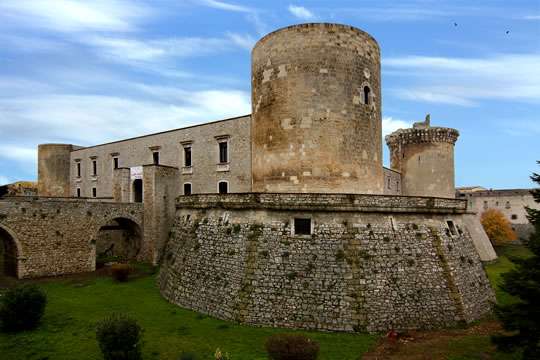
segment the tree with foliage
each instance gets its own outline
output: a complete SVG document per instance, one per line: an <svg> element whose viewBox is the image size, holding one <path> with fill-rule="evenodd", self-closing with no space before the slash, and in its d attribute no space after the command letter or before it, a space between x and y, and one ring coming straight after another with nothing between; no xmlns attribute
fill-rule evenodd
<svg viewBox="0 0 540 360"><path fill-rule="evenodd" d="M495 245L503 245L506 243L516 240L517 238L516 234L512 228L509 221L502 212L496 209L489 209L482 213L481 218L481 222L486 233L491 242Z"/></svg>
<svg viewBox="0 0 540 360"><path fill-rule="evenodd" d="M533 255L524 259L511 259L517 266L512 270L504 275L501 289L516 297L517 301L506 305L497 305L495 309L497 315L501 321L505 330L510 333L506 335L492 337L494 342L501 351L508 351L519 347L523 348L523 359L540 359L540 211L527 207L528 219L536 229L526 246L530 249ZM531 191L536 203L540 203L540 188ZM536 183L540 185L540 174L534 173L530 178Z"/></svg>

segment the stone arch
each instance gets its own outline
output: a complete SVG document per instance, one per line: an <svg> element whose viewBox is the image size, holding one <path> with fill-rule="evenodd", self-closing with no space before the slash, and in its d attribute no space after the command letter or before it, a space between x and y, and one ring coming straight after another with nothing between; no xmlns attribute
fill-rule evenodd
<svg viewBox="0 0 540 360"><path fill-rule="evenodd" d="M136 259L142 250L143 244L143 229L138 220L132 216L123 214L121 215L109 217L108 220L100 224L95 233L93 241L94 248L93 255L94 261L98 266L104 261L115 259L128 260Z"/></svg>
<svg viewBox="0 0 540 360"><path fill-rule="evenodd" d="M20 260L23 258L22 253L22 248L14 232L6 226L0 224L0 274L19 278L20 274Z"/></svg>

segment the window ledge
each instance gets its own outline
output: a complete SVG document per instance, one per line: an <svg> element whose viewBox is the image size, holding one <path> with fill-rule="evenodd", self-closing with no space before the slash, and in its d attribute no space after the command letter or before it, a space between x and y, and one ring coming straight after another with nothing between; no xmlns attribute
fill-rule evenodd
<svg viewBox="0 0 540 360"><path fill-rule="evenodd" d="M217 164L216 169L217 172L225 172L230 171L230 168L229 163L219 163L221 164Z"/></svg>
<svg viewBox="0 0 540 360"><path fill-rule="evenodd" d="M187 167L182 167L182 174L193 174L193 167L191 166Z"/></svg>

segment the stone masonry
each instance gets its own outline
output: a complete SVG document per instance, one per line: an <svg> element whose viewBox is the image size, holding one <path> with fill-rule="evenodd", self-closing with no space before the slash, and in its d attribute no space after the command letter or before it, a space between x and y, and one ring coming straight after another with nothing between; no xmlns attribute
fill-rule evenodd
<svg viewBox="0 0 540 360"><path fill-rule="evenodd" d="M160 288L163 295L173 303L221 318L256 325L343 331L378 331L390 329L435 328L455 325L460 322L470 322L489 312L493 294L462 217L465 212L465 202L447 199L382 196L306 194L239 194L235 195L200 195L178 200L176 218L164 257L160 277ZM294 217L309 218L314 222L312 236L293 235Z"/></svg>

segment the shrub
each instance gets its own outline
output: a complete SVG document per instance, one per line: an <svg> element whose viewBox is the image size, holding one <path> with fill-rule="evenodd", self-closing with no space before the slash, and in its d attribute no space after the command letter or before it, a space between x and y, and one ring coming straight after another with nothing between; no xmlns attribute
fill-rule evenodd
<svg viewBox="0 0 540 360"><path fill-rule="evenodd" d="M502 245L509 242L513 241L517 239L517 237L511 226L510 222L506 218L502 212L496 209L487 209L481 216L481 222L487 235L491 242L495 245Z"/></svg>
<svg viewBox="0 0 540 360"><path fill-rule="evenodd" d="M217 348L214 354L214 356L215 360L230 360L230 357L228 353L224 353L219 349L221 348Z"/></svg>
<svg viewBox="0 0 540 360"><path fill-rule="evenodd" d="M113 278L114 279L119 282L124 282L128 281L129 275L132 271L132 267L128 264L113 264L111 267L111 274Z"/></svg>
<svg viewBox="0 0 540 360"><path fill-rule="evenodd" d="M297 334L277 334L268 338L266 342L266 349L270 359L275 360L313 360L317 359L319 348L318 343L305 336Z"/></svg>
<svg viewBox="0 0 540 360"><path fill-rule="evenodd" d="M114 314L97 323L96 337L105 360L137 360L142 358L140 341L142 329L135 320L125 315L119 314Z"/></svg>
<svg viewBox="0 0 540 360"><path fill-rule="evenodd" d="M5 331L11 331L13 332L32 329L38 325L43 315L47 301L46 294L38 287L34 285L25 285L10 290L5 293L0 304L0 327Z"/></svg>

